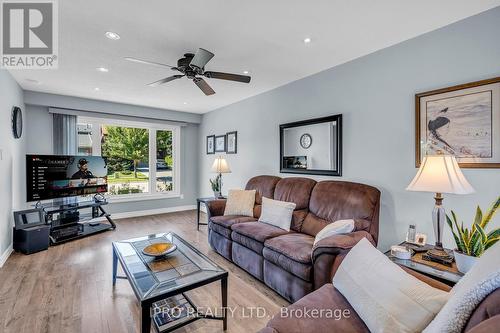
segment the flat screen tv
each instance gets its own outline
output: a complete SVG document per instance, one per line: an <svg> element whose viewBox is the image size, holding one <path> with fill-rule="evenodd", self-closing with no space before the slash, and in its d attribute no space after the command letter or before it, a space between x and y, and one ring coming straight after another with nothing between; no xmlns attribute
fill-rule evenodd
<svg viewBox="0 0 500 333"><path fill-rule="evenodd" d="M27 185L27 202L35 201L101 193L102 194L108 191L107 178L107 167L105 159L99 156L80 156L58 155L26 155Z"/></svg>

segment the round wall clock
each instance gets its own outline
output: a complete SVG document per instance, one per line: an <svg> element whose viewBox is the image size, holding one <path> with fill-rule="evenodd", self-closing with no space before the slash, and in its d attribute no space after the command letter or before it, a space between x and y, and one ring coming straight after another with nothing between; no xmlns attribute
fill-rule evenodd
<svg viewBox="0 0 500 333"><path fill-rule="evenodd" d="M300 138L300 144L302 148L307 149L312 145L312 139L311 135L306 133L307 134L303 134Z"/></svg>
<svg viewBox="0 0 500 333"><path fill-rule="evenodd" d="M21 137L23 128L22 112L20 108L16 106L12 108L12 129L14 137L15 138L17 139Z"/></svg>

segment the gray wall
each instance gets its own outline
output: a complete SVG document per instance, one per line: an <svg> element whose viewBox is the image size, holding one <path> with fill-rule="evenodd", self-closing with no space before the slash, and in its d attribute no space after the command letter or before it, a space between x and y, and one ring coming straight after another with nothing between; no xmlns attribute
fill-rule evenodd
<svg viewBox="0 0 500 333"><path fill-rule="evenodd" d="M14 139L11 128L11 111L13 106L18 106L22 109L24 118L26 118L26 114L24 106L22 90L12 77L7 71L2 69L0 72L0 175L0 258L7 250L12 242L12 233L13 219L12 211L21 207L25 201L26 194L25 189L25 163L24 158L26 139L26 129L20 139Z"/></svg>
<svg viewBox="0 0 500 333"><path fill-rule="evenodd" d="M430 242L434 241L430 216L433 205L433 199L431 194L404 191L416 171L414 164L414 93L467 82L500 76L500 44L497 39L500 28L500 7L481 14L295 82L204 115L200 132L200 146L203 154L200 165L200 195L210 195L208 179L214 175L210 173L210 167L215 155L204 155L205 136L213 134L219 135L232 130L238 130L238 154L226 156L233 173L224 176L224 189L243 187L250 177L261 174L279 175L279 124L340 113L344 114L344 155L342 179L374 185L382 191L380 238L379 247L384 250L390 245L402 240L410 223L417 223L417 230L430 234ZM464 196L447 195L444 202L469 224L478 203L485 209L500 193L500 169L467 169L464 173L476 190L475 194ZM451 233L445 230L445 245L452 247ZM492 225L500 226L498 216ZM318 179L341 179L324 177L311 177Z"/></svg>
<svg viewBox="0 0 500 333"><path fill-rule="evenodd" d="M81 110L104 111L108 113L120 114L122 109L133 110L133 116L142 117L154 115L156 109L144 108L100 101L49 94L25 92L25 98L28 122L26 132L26 153L41 154L52 154L52 115L48 111L48 106L65 107ZM173 119L163 118L169 120L180 120L185 121L189 120L194 122L181 127L181 193L184 198L172 198L136 201L120 202L110 204L107 210L111 213L120 213L168 208L191 205L195 205L198 189L198 161L200 155L198 149L198 129L199 115L165 110ZM24 206L28 205L23 196ZM35 105L31 103L41 103L44 105Z"/></svg>

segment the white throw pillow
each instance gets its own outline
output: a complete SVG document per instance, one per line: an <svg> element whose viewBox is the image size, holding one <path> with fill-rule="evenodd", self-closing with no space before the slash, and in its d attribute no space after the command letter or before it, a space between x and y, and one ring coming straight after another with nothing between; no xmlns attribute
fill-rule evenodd
<svg viewBox="0 0 500 333"><path fill-rule="evenodd" d="M294 203L275 200L264 197L262 199L262 208L261 215L259 219L259 222L270 224L290 232L290 228L293 212L297 204Z"/></svg>
<svg viewBox="0 0 500 333"><path fill-rule="evenodd" d="M253 211L255 202L255 198L256 190L234 190L229 190L229 191L224 212L225 216L229 215L233 215L246 216L253 217Z"/></svg>
<svg viewBox="0 0 500 333"><path fill-rule="evenodd" d="M380 252L364 237L348 253L339 267L333 279L334 287L341 292L364 322L371 332L421 332L431 321L444 305L449 297L448 293L430 286L406 272Z"/></svg>
<svg viewBox="0 0 500 333"><path fill-rule="evenodd" d="M320 231L316 236L314 241L314 245L321 240L327 237L334 235L341 234L345 234L349 233L353 231L355 227L354 220L352 219L348 219L344 220L338 220L334 222L329 224Z"/></svg>
<svg viewBox="0 0 500 333"><path fill-rule="evenodd" d="M436 317L425 330L424 333L445 332L450 333L462 331L476 307L492 292L500 287L500 241L486 251L471 268L450 291L450 298L447 304L441 310Z"/></svg>

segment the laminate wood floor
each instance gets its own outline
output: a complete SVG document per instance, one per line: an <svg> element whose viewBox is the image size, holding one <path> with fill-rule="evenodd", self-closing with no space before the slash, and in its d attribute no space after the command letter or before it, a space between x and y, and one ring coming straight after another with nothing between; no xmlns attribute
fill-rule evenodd
<svg viewBox="0 0 500 333"><path fill-rule="evenodd" d="M287 301L253 277L212 250L207 242L207 226L200 226L200 231L196 231L196 211L188 211L166 214L117 220L117 229L49 248L49 250L30 255L12 254L0 271L0 333L41 333L70 332L103 333L139 332L139 307L135 296L127 280L117 280L116 286L112 287L112 241L132 238L154 233L173 231L188 241L214 261L229 272L228 306L236 309L233 317L229 316L227 332L254 332L264 327L271 316L279 312L280 307L289 305ZM220 282L216 282L188 293L198 306L211 307L215 312L221 303ZM177 332L222 332L222 321L199 320L176 331Z"/></svg>

